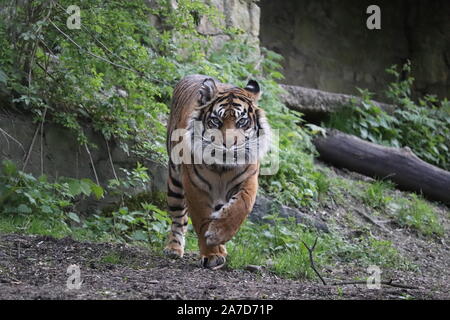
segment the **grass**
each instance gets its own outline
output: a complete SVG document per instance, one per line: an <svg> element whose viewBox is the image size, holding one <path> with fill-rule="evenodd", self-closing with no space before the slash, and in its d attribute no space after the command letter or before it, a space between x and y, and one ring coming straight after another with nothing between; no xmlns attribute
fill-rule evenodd
<svg viewBox="0 0 450 320"><path fill-rule="evenodd" d="M59 222L53 219L48 219L44 216L40 217L36 215L24 215L20 214L14 215L8 214L0 215L0 233L16 233L29 234L46 235L53 236L57 238L61 238L65 236L70 235L72 232L68 226L65 223Z"/></svg>
<svg viewBox="0 0 450 320"><path fill-rule="evenodd" d="M314 260L319 269L324 267L331 268L338 262L343 262L360 266L376 265L380 267L404 269L409 269L413 266L400 255L397 249L388 241L376 239L370 236L366 236L355 239L346 239L337 233L317 233L301 225L296 224L292 221L275 217L275 225L257 224L247 221L232 241L228 243L227 247L229 255L229 264L231 268L240 269L250 264L266 266L270 270L281 276L289 278L314 278L314 273L310 266L309 255L302 242L303 241L311 247L318 236L318 242L314 252Z"/></svg>
<svg viewBox="0 0 450 320"><path fill-rule="evenodd" d="M318 194L318 199L320 202L324 198L325 198L330 189L331 184L330 180L326 174L319 171L318 170L314 178Z"/></svg>
<svg viewBox="0 0 450 320"><path fill-rule="evenodd" d="M426 202L413 193L410 199L398 199L396 213L396 217L399 224L416 230L425 236L429 236L433 235L442 236L444 235L444 229L439 221L438 216L434 209Z"/></svg>
<svg viewBox="0 0 450 320"><path fill-rule="evenodd" d="M86 228L70 226L58 219L52 219L44 214L40 215L13 214L0 214L0 233L14 233L34 235L42 235L51 236L58 239L69 236L78 241L114 241L113 235L109 236L96 234L91 230Z"/></svg>
<svg viewBox="0 0 450 320"><path fill-rule="evenodd" d="M120 264L124 264L124 257L123 257L119 254L116 252L112 251L105 255L100 258L100 263L109 264L116 264L114 265Z"/></svg>
<svg viewBox="0 0 450 320"><path fill-rule="evenodd" d="M385 209L388 203L392 201L392 197L388 195L388 192L393 190L393 184L388 181L375 181L367 186L362 196L363 203L375 209Z"/></svg>

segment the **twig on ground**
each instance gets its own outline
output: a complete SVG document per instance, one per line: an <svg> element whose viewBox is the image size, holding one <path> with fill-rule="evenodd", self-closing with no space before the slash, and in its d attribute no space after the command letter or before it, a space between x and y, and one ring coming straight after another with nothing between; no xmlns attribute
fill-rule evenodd
<svg viewBox="0 0 450 320"><path fill-rule="evenodd" d="M316 237L315 241L312 247L310 248L303 240L302 242L306 249L308 250L311 267L320 279L324 285L328 285L320 274L315 267L313 256L313 252L316 246L318 239L318 237Z"/></svg>
<svg viewBox="0 0 450 320"><path fill-rule="evenodd" d="M418 287L400 284L395 283L394 284L392 279L388 281L381 281L380 284L394 287L408 289L419 289ZM362 284L367 285L367 280L361 280L357 281L348 281L336 282L329 284L334 286L347 285L351 285Z"/></svg>

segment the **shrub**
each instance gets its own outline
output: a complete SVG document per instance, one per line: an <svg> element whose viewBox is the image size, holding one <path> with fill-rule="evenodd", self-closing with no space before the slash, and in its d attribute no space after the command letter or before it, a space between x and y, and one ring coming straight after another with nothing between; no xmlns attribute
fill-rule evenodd
<svg viewBox="0 0 450 320"><path fill-rule="evenodd" d="M416 104L411 97L411 88L415 79L410 76L411 66L409 62L400 69L396 66L388 67L387 72L395 77L395 81L389 84L385 94L396 106L394 113L391 116L370 101L371 95L367 90L359 90L362 99L360 103L354 100L351 105L338 113L332 114L326 125L360 137L372 142L393 147L408 147L423 160L448 170L450 166L449 150L450 146L450 102L445 99L439 102L435 96L429 95L419 99ZM401 80L401 73L405 76L405 80Z"/></svg>

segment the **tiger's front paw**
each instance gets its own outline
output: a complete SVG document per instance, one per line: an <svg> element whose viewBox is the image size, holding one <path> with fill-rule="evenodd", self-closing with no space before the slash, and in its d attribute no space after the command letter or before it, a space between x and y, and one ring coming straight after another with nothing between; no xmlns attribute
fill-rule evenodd
<svg viewBox="0 0 450 320"><path fill-rule="evenodd" d="M216 254L212 254L214 255L202 256L200 262L200 266L204 268L208 268L212 270L216 270L221 268L225 265L226 261L226 260L225 256Z"/></svg>

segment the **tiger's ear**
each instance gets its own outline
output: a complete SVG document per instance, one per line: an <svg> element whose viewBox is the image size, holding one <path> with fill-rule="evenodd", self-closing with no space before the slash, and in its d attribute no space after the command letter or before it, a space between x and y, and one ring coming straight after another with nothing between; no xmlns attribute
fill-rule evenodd
<svg viewBox="0 0 450 320"><path fill-rule="evenodd" d="M199 91L200 95L199 103L201 106L206 104L213 99L214 96L216 95L217 89L215 82L212 78L208 78L203 81Z"/></svg>
<svg viewBox="0 0 450 320"><path fill-rule="evenodd" d="M260 87L257 81L253 80L249 80L249 81L244 89L253 95L255 101L257 101L260 97L261 96L261 92Z"/></svg>

